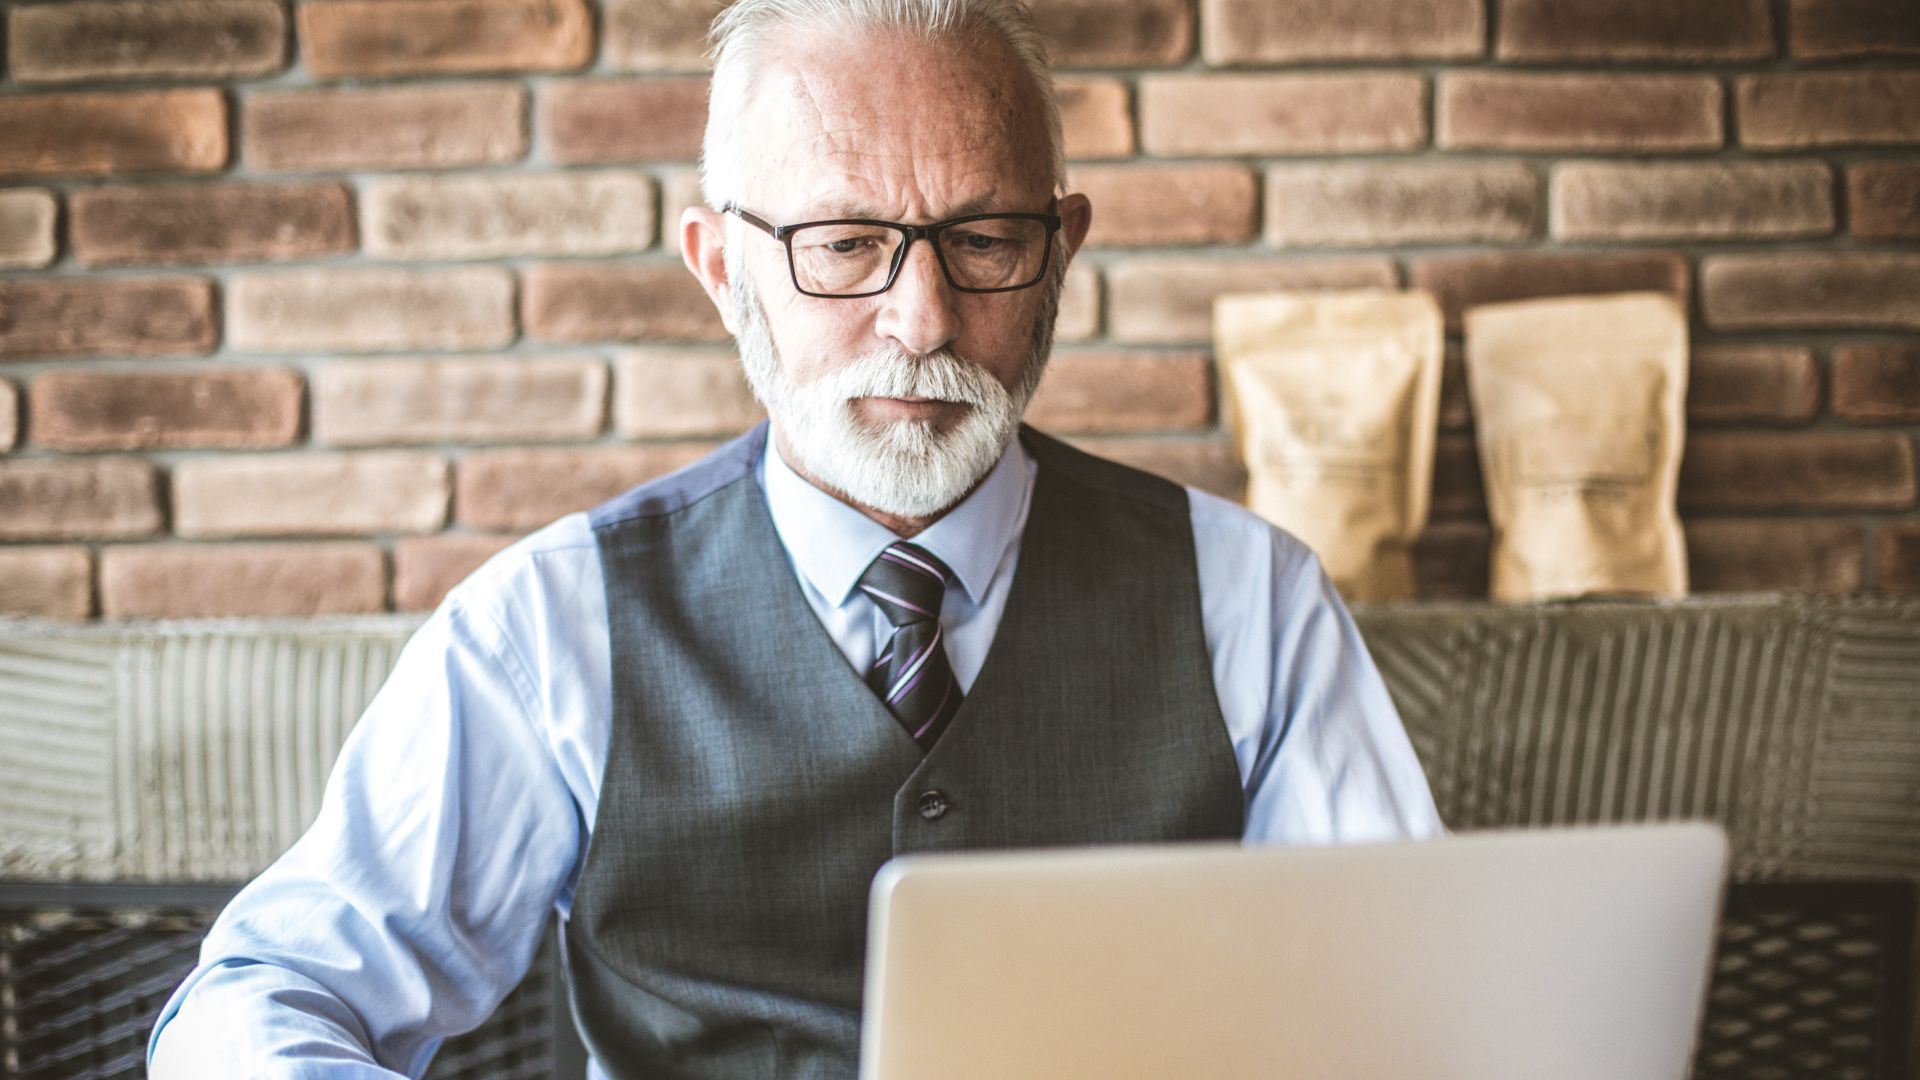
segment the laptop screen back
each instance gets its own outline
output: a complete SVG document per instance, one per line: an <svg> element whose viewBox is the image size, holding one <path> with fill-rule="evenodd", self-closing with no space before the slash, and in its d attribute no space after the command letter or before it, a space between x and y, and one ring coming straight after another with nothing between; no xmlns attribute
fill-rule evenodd
<svg viewBox="0 0 1920 1080"><path fill-rule="evenodd" d="M862 1080L1140 1080L1183 1077L1331 1080L1679 1080L1685 1076L1703 1001L1726 857L1724 836L1710 825L1480 833L1414 844L1295 849L1203 845L906 857L885 867L873 887L862 1059Z"/></svg>

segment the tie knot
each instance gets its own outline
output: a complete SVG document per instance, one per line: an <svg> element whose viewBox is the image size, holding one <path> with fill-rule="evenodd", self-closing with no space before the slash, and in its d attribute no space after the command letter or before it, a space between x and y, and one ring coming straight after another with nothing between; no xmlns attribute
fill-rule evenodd
<svg viewBox="0 0 1920 1080"><path fill-rule="evenodd" d="M858 582L858 587L879 606L895 626L937 619L947 582L952 578L952 571L936 557L916 545L901 540L890 545L870 564Z"/></svg>

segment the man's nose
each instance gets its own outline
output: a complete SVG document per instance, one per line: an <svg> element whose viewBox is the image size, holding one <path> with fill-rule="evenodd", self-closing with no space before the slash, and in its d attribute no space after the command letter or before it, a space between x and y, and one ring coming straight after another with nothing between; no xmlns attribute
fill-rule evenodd
<svg viewBox="0 0 1920 1080"><path fill-rule="evenodd" d="M916 242L907 250L904 262L892 287L880 296L881 306L876 322L876 332L894 341L911 354L924 355L951 344L959 333L959 314L955 305L956 295L947 280L931 242Z"/></svg>

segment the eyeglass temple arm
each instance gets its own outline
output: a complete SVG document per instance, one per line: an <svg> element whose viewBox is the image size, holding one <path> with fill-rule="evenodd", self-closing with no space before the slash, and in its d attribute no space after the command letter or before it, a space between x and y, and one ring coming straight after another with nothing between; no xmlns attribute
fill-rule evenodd
<svg viewBox="0 0 1920 1080"><path fill-rule="evenodd" d="M780 239L780 232L778 228L770 223L735 204L729 203L722 207L722 213L733 213L742 220L776 238Z"/></svg>

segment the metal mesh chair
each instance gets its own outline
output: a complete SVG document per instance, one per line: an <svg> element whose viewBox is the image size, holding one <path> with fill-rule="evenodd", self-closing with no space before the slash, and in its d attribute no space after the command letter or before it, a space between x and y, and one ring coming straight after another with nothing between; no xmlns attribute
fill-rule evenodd
<svg viewBox="0 0 1920 1080"><path fill-rule="evenodd" d="M1903 1023L1909 995L1904 959L1910 951L1915 889L1906 882L1737 885L1729 891L1694 1080L1906 1080ZM167 997L192 966L210 912L160 912L122 908L109 911L0 910L0 1077L24 1080L114 1080L140 1077L147 1034ZM542 1080L581 1077L585 1060L568 1018L551 936L524 980L480 1029L445 1043L427 1075L436 1080Z"/></svg>
<svg viewBox="0 0 1920 1080"><path fill-rule="evenodd" d="M1445 821L1459 831L1706 818L1724 825L1732 844L1732 930L1742 932L1742 903L1771 894L1800 902L1769 917L1790 920L1754 938L1772 950L1721 976L1744 975L1756 995L1744 1013L1733 996L1716 1000L1714 1017L1745 1019L1752 1027L1710 1029L1700 1076L1829 1080L1842 1074L1910 1080L1900 1061L1913 1061L1920 1020L1905 987L1915 979L1913 908L1906 908L1904 938L1888 938L1887 1031L1875 1041L1879 1064L1845 1039L1818 1052L1795 1049L1817 1029L1787 1037L1773 1021L1814 1023L1811 1004L1766 995L1765 987L1790 975L1808 994L1825 994L1820 982L1818 944L1835 909L1805 906L1810 895L1846 896L1849 886L1819 884L1880 880L1913 890L1920 873L1920 603L1868 599L1829 601L1741 598L1672 605L1610 604L1526 607L1420 605L1356 610L1358 621L1410 733ZM1805 942L1789 924L1804 919Z"/></svg>
<svg viewBox="0 0 1920 1080"><path fill-rule="evenodd" d="M0 1075L38 1080L66 1080L78 1077L134 1080L143 1075L147 1032L170 993L193 965L207 922L205 916L124 913L18 912L6 920L0 941Z"/></svg>
<svg viewBox="0 0 1920 1080"><path fill-rule="evenodd" d="M214 912L104 904L94 908L0 907L0 1077L16 1080L134 1080L143 1076L146 1041L163 1004L193 966ZM433 1080L541 1080L582 1077L586 1059L569 1019L553 934L549 934L522 982L479 1029L445 1042L427 1074ZM114 901L112 890L68 890L68 900L93 892L103 901ZM148 888L141 900L159 892Z"/></svg>
<svg viewBox="0 0 1920 1080"><path fill-rule="evenodd" d="M1907 881L1737 884L1729 892L1694 1074L1695 1080L1901 1080L1906 1076L1904 1019L1908 1011L1907 959L1911 952L1915 889Z"/></svg>
<svg viewBox="0 0 1920 1080"><path fill-rule="evenodd" d="M1459 830L1709 817L1733 838L1734 886L1696 1074L1702 1080L1910 1080L1915 1022L1914 892L1920 861L1920 602L1865 599L1821 601L1757 598L1672 604L1428 605L1355 611L1450 825ZM0 736L14 735L0 759L0 876L38 883L39 900L0 884L0 1078L135 1075L152 1014L188 968L205 915L159 915L219 905L203 883L248 878L294 841L314 812L334 752L414 627L408 618L314 624L194 624L118 627L0 624ZM483 1028L444 1046L432 1076L579 1076L583 1062L548 960ZM80 882L169 881L179 886L114 886L113 901L80 895ZM175 759L197 762L195 771L155 768ZM263 777L257 762L274 761L283 775ZM61 740L29 737L53 725Z"/></svg>

